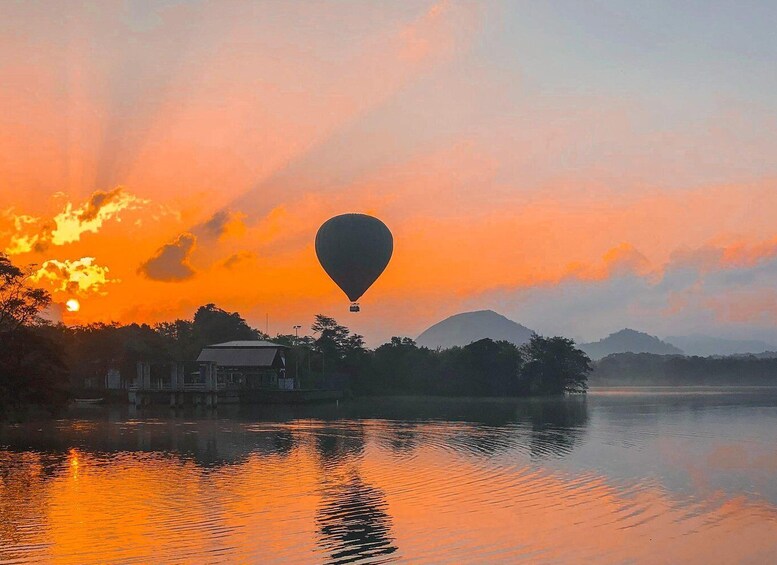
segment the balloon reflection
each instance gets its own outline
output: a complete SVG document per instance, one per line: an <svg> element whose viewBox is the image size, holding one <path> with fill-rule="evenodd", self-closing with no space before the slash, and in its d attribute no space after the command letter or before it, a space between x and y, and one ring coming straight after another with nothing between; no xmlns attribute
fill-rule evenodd
<svg viewBox="0 0 777 565"><path fill-rule="evenodd" d="M662 460L662 446L680 447L700 465L719 466L729 479L735 471L747 485L773 466L773 442L762 424L774 409L753 411L759 417L746 422L739 411L707 410L693 402L686 413L667 412L661 420L661 444L646 443L656 435L654 415L635 416L635 404L592 399L514 401L444 400L357 402L329 408L267 410L263 420L250 414L180 414L174 419L146 413L144 419L117 416L0 427L0 561L59 563L148 562L376 563L403 559L426 562L604 561L608 562L739 561L767 562L777 551L777 504L748 488L678 490L672 482L687 460ZM625 460L650 462L651 475L633 477L619 474ZM738 447L714 432L747 429L749 441Z"/></svg>
<svg viewBox="0 0 777 565"><path fill-rule="evenodd" d="M365 483L359 474L360 461L364 455L366 438L363 424L335 428L325 427L317 433L315 443L319 464L322 468L321 479L321 500L316 515L320 546L329 556L328 563L346 563L365 560L380 562L376 558L393 554L398 550L391 537L391 520L388 514L385 494L379 489Z"/></svg>

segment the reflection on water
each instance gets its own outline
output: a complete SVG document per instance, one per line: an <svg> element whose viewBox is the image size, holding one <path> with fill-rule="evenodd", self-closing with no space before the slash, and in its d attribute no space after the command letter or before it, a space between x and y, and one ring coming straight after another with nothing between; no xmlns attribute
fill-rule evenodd
<svg viewBox="0 0 777 565"><path fill-rule="evenodd" d="M512 401L452 400L377 400L304 408L219 408L218 413L143 411L89 407L59 421L0 427L0 563L89 563L270 562L285 563L551 561L734 561L773 562L777 556L777 453L774 431L777 420L777 394L770 391L726 393L711 390L677 394L612 391L590 394L588 399Z"/></svg>
<svg viewBox="0 0 777 565"><path fill-rule="evenodd" d="M322 496L322 503L316 515L320 533L321 547L328 552L332 563L347 563L369 559L373 563L383 561L375 558L392 554L398 549L393 545L391 534L391 520L387 512L387 503L383 492L364 483L357 473L350 473L350 476L339 477L335 484L325 487Z"/></svg>
<svg viewBox="0 0 777 565"><path fill-rule="evenodd" d="M372 563L384 562L378 557L393 554L397 549L392 543L390 518L386 511L387 502L382 491L365 483L360 476L358 463L364 453L365 443L364 427L358 423L352 426L323 427L316 432L315 443L321 469L319 474L321 499L316 514L320 543L320 547L328 553L328 561L332 563L348 563L368 560Z"/></svg>

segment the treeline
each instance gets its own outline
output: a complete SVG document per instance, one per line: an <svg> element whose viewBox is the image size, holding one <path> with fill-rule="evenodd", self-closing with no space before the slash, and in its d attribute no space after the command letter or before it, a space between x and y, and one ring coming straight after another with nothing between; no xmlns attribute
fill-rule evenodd
<svg viewBox="0 0 777 565"><path fill-rule="evenodd" d="M546 338L534 335L530 343L520 347L505 341L481 340L465 346L441 350L431 350L417 345L411 338L395 337L374 350L366 349L362 335L355 334L331 317L318 315L311 329L316 337L310 342L301 346L312 350L302 355L320 355L322 374L341 376L340 382L353 393L359 395L507 396L542 395L558 395L567 392L585 392L591 365L590 359L568 339L560 337ZM294 354L300 354L292 349L290 359L294 364Z"/></svg>
<svg viewBox="0 0 777 565"><path fill-rule="evenodd" d="M525 395L550 395L585 391L591 366L589 358L568 339L535 336L529 344L519 348L508 342L485 339L466 346L437 351L417 346L412 339L396 337L374 350L367 348L363 338L331 317L317 315L311 327L312 336L278 335L271 338L248 325L240 315L209 304L198 308L192 320L178 320L153 326L139 325L94 324L76 327L42 326L38 331L62 346L64 363L69 368L69 390L76 392L90 382L98 387L109 370L118 368L126 384L134 378L138 361L152 361L152 371L166 371L169 362L182 363L188 374L197 370L196 358L204 345L235 340L269 339L288 348L286 375L298 378L302 388L340 388L356 395L520 396Z"/></svg>
<svg viewBox="0 0 777 565"><path fill-rule="evenodd" d="M362 371L363 378L354 383L358 391L367 394L397 394L463 396L507 396L556 395L568 392L584 392L587 388L588 373L591 369L590 361L584 353L575 347L573 341L560 337L546 338L535 335L529 344L519 347L509 342L484 339L465 346L441 350L433 350L418 346L412 339L395 337L390 342L380 346L369 356L367 368Z"/></svg>
<svg viewBox="0 0 777 565"><path fill-rule="evenodd" d="M187 373L197 370L196 359L204 345L226 341L266 339L266 335L248 325L239 314L225 311L212 304L208 304L197 309L191 320L182 319L153 325L143 324L132 324L126 325L98 323L71 327L62 324L52 325L40 325L37 331L61 346L63 359L68 369L70 390L77 390L86 386L99 387L109 370L118 370L125 381L130 381L134 378L138 361L152 362L152 371L165 371L165 363L182 363Z"/></svg>
<svg viewBox="0 0 777 565"><path fill-rule="evenodd" d="M153 371L169 371L169 363L182 363L187 374L197 370L196 358L205 345L236 340L268 339L267 335L252 327L236 312L228 312L210 303L197 309L192 318L156 324L94 324L72 327L46 322L40 315L51 303L50 294L30 284L31 270L18 268L0 253L0 420L17 416L33 404L55 410L84 388L104 388L108 373L118 371L124 386L134 379L138 361L151 361ZM386 394L468 396L545 395L585 391L591 366L589 358L568 339L535 337L523 347L487 339L464 346L436 352L416 345L412 339L396 337L374 350L367 349L363 338L332 318L318 314L311 328L313 336L277 335L271 341L288 346L287 375L296 377L304 389L334 385L358 395Z"/></svg>
<svg viewBox="0 0 777 565"><path fill-rule="evenodd" d="M196 370L195 359L204 345L221 341L262 339L267 337L248 325L239 314L227 312L211 304L199 308L191 320L178 320L153 326L145 324L95 324L73 327L47 322L41 315L52 304L49 293L32 285L33 269L17 267L4 255L0 253L0 421L24 418L31 409L40 408L53 412L64 406L73 395L86 386L101 387L109 371L118 371L125 384L134 378L138 360L156 362L155 370L165 370L161 363L177 362L184 364L187 370Z"/></svg>
<svg viewBox="0 0 777 565"><path fill-rule="evenodd" d="M754 356L710 357L690 357L675 355L662 355L646 353L620 353L608 356L596 363L590 380L593 386L670 386L674 385L695 386L777 386L777 358L761 358Z"/></svg>

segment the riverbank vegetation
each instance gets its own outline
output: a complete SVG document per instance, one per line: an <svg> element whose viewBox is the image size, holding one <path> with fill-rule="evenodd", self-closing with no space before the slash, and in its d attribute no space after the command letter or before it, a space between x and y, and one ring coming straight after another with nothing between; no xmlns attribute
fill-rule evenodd
<svg viewBox="0 0 777 565"><path fill-rule="evenodd" d="M374 350L367 348L363 338L329 316L317 315L309 336L277 335L272 338L250 326L238 313L225 311L210 303L198 308L191 320L180 319L155 325L139 324L124 325L99 323L72 327L45 321L41 314L52 304L50 294L30 284L30 270L18 268L0 254L0 419L20 417L31 405L55 410L86 389L104 389L109 372L118 373L124 386L134 379L138 361L183 364L187 374L197 371L196 358L204 345L235 340L271 339L288 347L287 374L296 377L304 388L335 386L356 395L527 396L585 392L591 360L567 338L534 336L523 348L504 341L481 340L466 346L432 351L405 337L395 337Z"/></svg>
<svg viewBox="0 0 777 565"><path fill-rule="evenodd" d="M86 389L104 389L109 372L118 375L123 387L134 380L138 361L149 361L162 367L166 363L181 363L188 375L198 371L196 359L204 345L237 340L268 339L288 347L287 375L295 377L303 388L342 388L357 396L386 395L455 396L463 397L556 395L584 392L590 383L597 386L648 385L774 385L777 381L777 359L745 356L710 358L625 353L612 355L594 364L569 338L533 336L530 342L520 347L508 342L485 339L460 347L435 351L418 345L408 337L396 337L374 349L367 348L363 338L329 316L317 315L308 335L281 334L271 337L249 325L241 315L207 304L197 309L192 318L156 324L94 324L71 327L46 321L41 315L51 304L50 294L31 285L31 270L18 267L0 254L0 420L23 417L30 407L42 407L53 412Z"/></svg>
<svg viewBox="0 0 777 565"><path fill-rule="evenodd" d="M303 388L342 388L356 395L518 396L562 394L566 392L584 392L591 367L589 359L567 339L535 336L529 344L519 348L508 342L485 339L466 346L437 351L417 346L413 339L396 337L373 350L366 347L364 339L330 317L318 315L311 329L313 336L277 335L272 338L248 325L242 317L209 304L199 308L191 320L178 320L153 326L132 324L127 326L96 324L69 328L61 325L44 328L68 352L65 358L71 374L70 383L72 391L87 386L99 386L109 370L117 368L125 379L132 380L137 362L143 360L155 363L181 362L188 374L197 370L196 358L204 345L235 340L269 339L290 348L287 355L287 375L297 377Z"/></svg>
<svg viewBox="0 0 777 565"><path fill-rule="evenodd" d="M591 385L599 386L777 386L777 357L761 357L754 355L741 355L722 357L707 357L672 355L663 355L648 353L620 353L610 355L595 363L595 368L591 376Z"/></svg>
<svg viewBox="0 0 777 565"><path fill-rule="evenodd" d="M51 305L51 295L31 284L31 271L13 265L7 257L0 255L0 419L16 418L32 405L57 410L71 396L89 388L104 388L108 372L118 373L125 384L133 380L138 362L182 363L188 374L197 370L196 358L204 345L235 340L271 339L266 334L249 326L238 313L225 311L210 303L197 309L193 318L155 324L93 324L71 327L45 321L41 314ZM372 351L365 346L364 338L330 317L317 315L311 328L312 336L278 335L271 340L289 347L287 374L297 377L303 387L336 386L357 395L395 394L400 395L492 396L550 395L586 391L590 360L570 339L535 336L523 348L504 341L481 340L466 346L437 351L417 346L413 339L396 337Z"/></svg>

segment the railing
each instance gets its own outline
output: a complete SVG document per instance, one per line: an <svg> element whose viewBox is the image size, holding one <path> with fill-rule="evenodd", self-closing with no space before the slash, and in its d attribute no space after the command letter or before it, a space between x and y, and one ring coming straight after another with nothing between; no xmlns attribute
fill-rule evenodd
<svg viewBox="0 0 777 565"><path fill-rule="evenodd" d="M134 391L149 391L172 392L176 391L193 392L204 392L210 390L214 390L208 388L206 383L194 382L185 383L181 386L172 387L171 383L151 383L151 386L146 387L135 384L129 386L127 390ZM225 383L217 383L216 390L223 390L227 388Z"/></svg>

